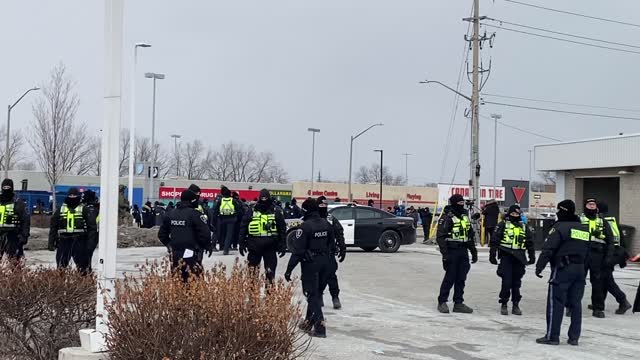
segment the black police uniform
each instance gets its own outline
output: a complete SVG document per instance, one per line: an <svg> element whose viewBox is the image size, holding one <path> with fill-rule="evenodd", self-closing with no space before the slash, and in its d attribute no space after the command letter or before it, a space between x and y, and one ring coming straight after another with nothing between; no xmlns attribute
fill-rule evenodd
<svg viewBox="0 0 640 360"><path fill-rule="evenodd" d="M559 213L558 221L553 225L545 242L536 266L536 275L542 278L541 273L549 262L552 272L549 282L546 317L547 323L547 331L545 337L537 340L539 343L552 344L558 344L565 305L571 309L571 324L568 332L569 340L577 342L580 336L581 331L582 313L581 302L584 292L586 275L585 264L589 256L590 246L590 237L588 227L581 224L580 219L574 214L569 214L561 217ZM563 201L558 206L563 206Z"/></svg>
<svg viewBox="0 0 640 360"><path fill-rule="evenodd" d="M590 253L587 259L587 269L589 272L589 276L592 287L592 294L591 299L592 301L593 315L597 317L604 317L605 299L607 289L605 279L606 267L613 265L613 235L609 224L596 214L594 215L583 215L580 218L582 224L587 226L591 234L590 249Z"/></svg>
<svg viewBox="0 0 640 360"><path fill-rule="evenodd" d="M171 250L172 268L175 270L181 265L180 269L183 280L187 281L190 272L199 275L202 271L202 259L198 254L211 247L211 239L206 217L194 208L196 201L192 202L183 200L179 202L176 208L165 216L162 224L158 232L158 237L161 242Z"/></svg>
<svg viewBox="0 0 640 360"><path fill-rule="evenodd" d="M328 275L324 281L321 281L320 288L320 292L321 300L327 285L334 304L334 308L338 309L342 307L339 300L340 289L337 275L338 265L338 261L336 260L336 256L340 258L340 262L344 261L346 254L346 246L344 236L344 229L338 220L329 214L326 219L331 225L333 229L335 240L331 245L329 261L329 271ZM324 304L322 300L320 304Z"/></svg>
<svg viewBox="0 0 640 360"><path fill-rule="evenodd" d="M290 258L285 275L288 280L298 263L302 263L302 271L301 280L304 293L307 298L308 305L305 320L309 331L313 325L313 331L312 335L322 337L326 336L326 330L324 324L324 318L320 301L320 284L332 271L330 264L331 248L335 242L335 237L332 225L319 216L318 212L309 212L305 217L305 221L295 233L295 248Z"/></svg>
<svg viewBox="0 0 640 360"><path fill-rule="evenodd" d="M95 192L88 190L84 192L82 201L84 205L92 215L90 216L96 219L96 235L94 239L88 239L87 246L88 244L87 253L89 264L91 264L93 255L98 245L99 240L100 204Z"/></svg>
<svg viewBox="0 0 640 360"><path fill-rule="evenodd" d="M92 247L94 250L98 240L97 222L96 220L97 214L90 208L80 203L81 200L80 195L77 191L72 189L70 193L75 192L77 196L76 198L67 197L63 205L55 211L51 218L49 237L49 250L56 250L56 261L58 268L67 268L72 257L77 267L82 273L87 273L91 272L91 261Z"/></svg>
<svg viewBox="0 0 640 360"><path fill-rule="evenodd" d="M505 306L511 298L514 308L513 313L519 315L519 303L522 298L520 290L525 272L526 264L535 264L535 251L530 230L526 225L521 222L520 218L516 219L509 217L509 219L498 224L494 234L490 240L490 263L497 264L496 256L500 261L496 274L502 279L501 290L499 296L499 303ZM529 261L527 261L527 254L528 253Z"/></svg>
<svg viewBox="0 0 640 360"><path fill-rule="evenodd" d="M13 182L9 179L5 179L2 184L2 193L0 193L0 259L1 261L5 253L10 260L20 260L24 255L23 247L27 242L30 235L30 218L26 210L26 205L21 201L16 199L13 189Z"/></svg>
<svg viewBox="0 0 640 360"><path fill-rule="evenodd" d="M477 251L475 243L475 234L468 217L464 212L464 208L461 209L451 205L452 212L445 213L438 222L437 235L437 242L442 255L443 267L445 271L445 275L442 282L438 299L438 305L447 304L451 288L455 288L453 298L454 304L454 311L456 311L456 305L461 307L464 302L464 289L467 276L470 269L469 252L471 253L473 263L477 262Z"/></svg>
<svg viewBox="0 0 640 360"><path fill-rule="evenodd" d="M625 250L621 232L620 231L615 217L605 215L606 212L601 209L603 220L608 223L612 232L614 248L611 264L606 264L603 270L603 280L605 288L604 297L606 301L607 293L611 293L614 297L619 305L619 307L616 311L616 314L624 314L633 306L628 302L626 294L622 291L616 282L613 274L616 263L622 268L626 267L626 261L628 257L627 251Z"/></svg>
<svg viewBox="0 0 640 360"><path fill-rule="evenodd" d="M278 256L283 257L286 251L286 225L283 214L275 208L269 197L269 200L257 202L253 209L249 209L244 215L239 230L240 234L239 239L240 253L243 257L247 251L247 258L249 266L257 268L263 260L267 280L272 283L275 277Z"/></svg>

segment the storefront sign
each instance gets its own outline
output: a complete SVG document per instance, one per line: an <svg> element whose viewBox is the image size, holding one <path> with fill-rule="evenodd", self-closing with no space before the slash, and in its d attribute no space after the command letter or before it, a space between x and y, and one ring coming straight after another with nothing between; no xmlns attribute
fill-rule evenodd
<svg viewBox="0 0 640 360"><path fill-rule="evenodd" d="M315 197L323 196L328 197L338 197L338 195L339 195L337 191L321 190L312 190L314 191L309 190L307 193L308 196Z"/></svg>
<svg viewBox="0 0 640 360"><path fill-rule="evenodd" d="M183 191L188 188L161 187L160 186L159 193L159 199L179 199ZM259 197L260 191L256 190L231 190L237 192L240 198L250 201L254 199ZM200 198L203 199L214 200L220 193L220 189L201 189L201 193Z"/></svg>
<svg viewBox="0 0 640 360"><path fill-rule="evenodd" d="M469 199L471 191L469 185L438 184L438 200L440 204L444 204L448 203L448 199L455 194L461 194L465 199ZM485 201L493 199L500 202L505 200L505 187L496 187L494 192L494 188L491 186L482 186L480 189L480 200Z"/></svg>

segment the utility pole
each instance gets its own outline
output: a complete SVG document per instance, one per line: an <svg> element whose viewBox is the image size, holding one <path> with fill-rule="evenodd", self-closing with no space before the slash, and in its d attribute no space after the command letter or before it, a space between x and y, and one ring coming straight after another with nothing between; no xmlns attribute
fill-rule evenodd
<svg viewBox="0 0 640 360"><path fill-rule="evenodd" d="M409 181L408 174L408 157L414 154L407 153L403 153L403 156L405 156L405 185L408 185Z"/></svg>
<svg viewBox="0 0 640 360"><path fill-rule="evenodd" d="M176 159L176 177L180 177L180 170L179 172L180 166L180 156L178 148L178 141L181 137L181 135L177 134L172 134L171 136L174 140L174 151Z"/></svg>
<svg viewBox="0 0 640 360"><path fill-rule="evenodd" d="M479 151L479 110L480 88L479 66L480 58L480 9L479 0L474 0L473 32L472 41L473 58L472 81L472 112L470 168L470 187L472 188L471 199L475 200L478 207L480 202L480 187L479 182L480 174Z"/></svg>
<svg viewBox="0 0 640 360"><path fill-rule="evenodd" d="M491 196L495 199L496 198L496 194L497 184L496 186L497 178L497 126L497 122L503 117L499 114L491 114L490 117L495 120L494 121L494 146L493 173L493 196Z"/></svg>

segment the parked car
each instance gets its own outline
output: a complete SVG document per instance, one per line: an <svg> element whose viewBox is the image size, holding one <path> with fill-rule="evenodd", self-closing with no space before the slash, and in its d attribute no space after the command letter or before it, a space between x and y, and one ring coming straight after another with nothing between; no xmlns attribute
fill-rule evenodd
<svg viewBox="0 0 640 360"><path fill-rule="evenodd" d="M329 206L329 214L339 220L344 230L345 242L348 247L359 247L368 252L379 248L382 252L391 253L397 252L401 245L408 245L416 242L416 229L412 218L396 216L385 211L370 207L351 204L335 204ZM293 233L303 221L299 219L289 219L287 223L287 243L290 249L293 243Z"/></svg>

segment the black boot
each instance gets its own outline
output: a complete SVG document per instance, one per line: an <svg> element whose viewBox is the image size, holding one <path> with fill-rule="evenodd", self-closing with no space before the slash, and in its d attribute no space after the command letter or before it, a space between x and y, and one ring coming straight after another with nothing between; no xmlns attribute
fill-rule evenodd
<svg viewBox="0 0 640 360"><path fill-rule="evenodd" d="M573 346L577 346L579 345L579 341L576 339L568 339L567 342L568 344Z"/></svg>
<svg viewBox="0 0 640 360"><path fill-rule="evenodd" d="M313 330L313 326L306 320L304 320L298 325L299 329L303 331L304 332L309 333Z"/></svg>
<svg viewBox="0 0 640 360"><path fill-rule="evenodd" d="M334 297L332 297L333 307L334 309L338 310L342 308L342 306L340 300L338 296Z"/></svg>
<svg viewBox="0 0 640 360"><path fill-rule="evenodd" d="M320 322L316 323L313 329L310 334L311 337L326 338L326 329L324 325L324 320Z"/></svg>
<svg viewBox="0 0 640 360"><path fill-rule="evenodd" d="M473 309L467 306L466 304L462 303L460 304L454 304L453 312L456 313L460 313L469 314L473 313Z"/></svg>
<svg viewBox="0 0 640 360"><path fill-rule="evenodd" d="M437 309L438 309L439 312L444 314L448 314L450 313L448 305L446 303L443 303L439 304Z"/></svg>
<svg viewBox="0 0 640 360"><path fill-rule="evenodd" d="M592 314L594 316L592 317L601 318L605 318L605 314L604 311L594 310Z"/></svg>
<svg viewBox="0 0 640 360"><path fill-rule="evenodd" d="M507 315L509 314L508 307L506 303L503 303L501 306L501 315Z"/></svg>
<svg viewBox="0 0 640 360"><path fill-rule="evenodd" d="M545 337L539 338L536 341L536 343L540 344L549 345L559 345L559 340L552 340L548 339L545 335Z"/></svg>
<svg viewBox="0 0 640 360"><path fill-rule="evenodd" d="M624 303L619 305L619 307L615 312L615 314L622 315L624 315L628 310L632 308L632 306L626 299Z"/></svg>
<svg viewBox="0 0 640 360"><path fill-rule="evenodd" d="M512 312L513 315L521 316L522 314L522 312L520 308L519 307L519 303L513 303Z"/></svg>

